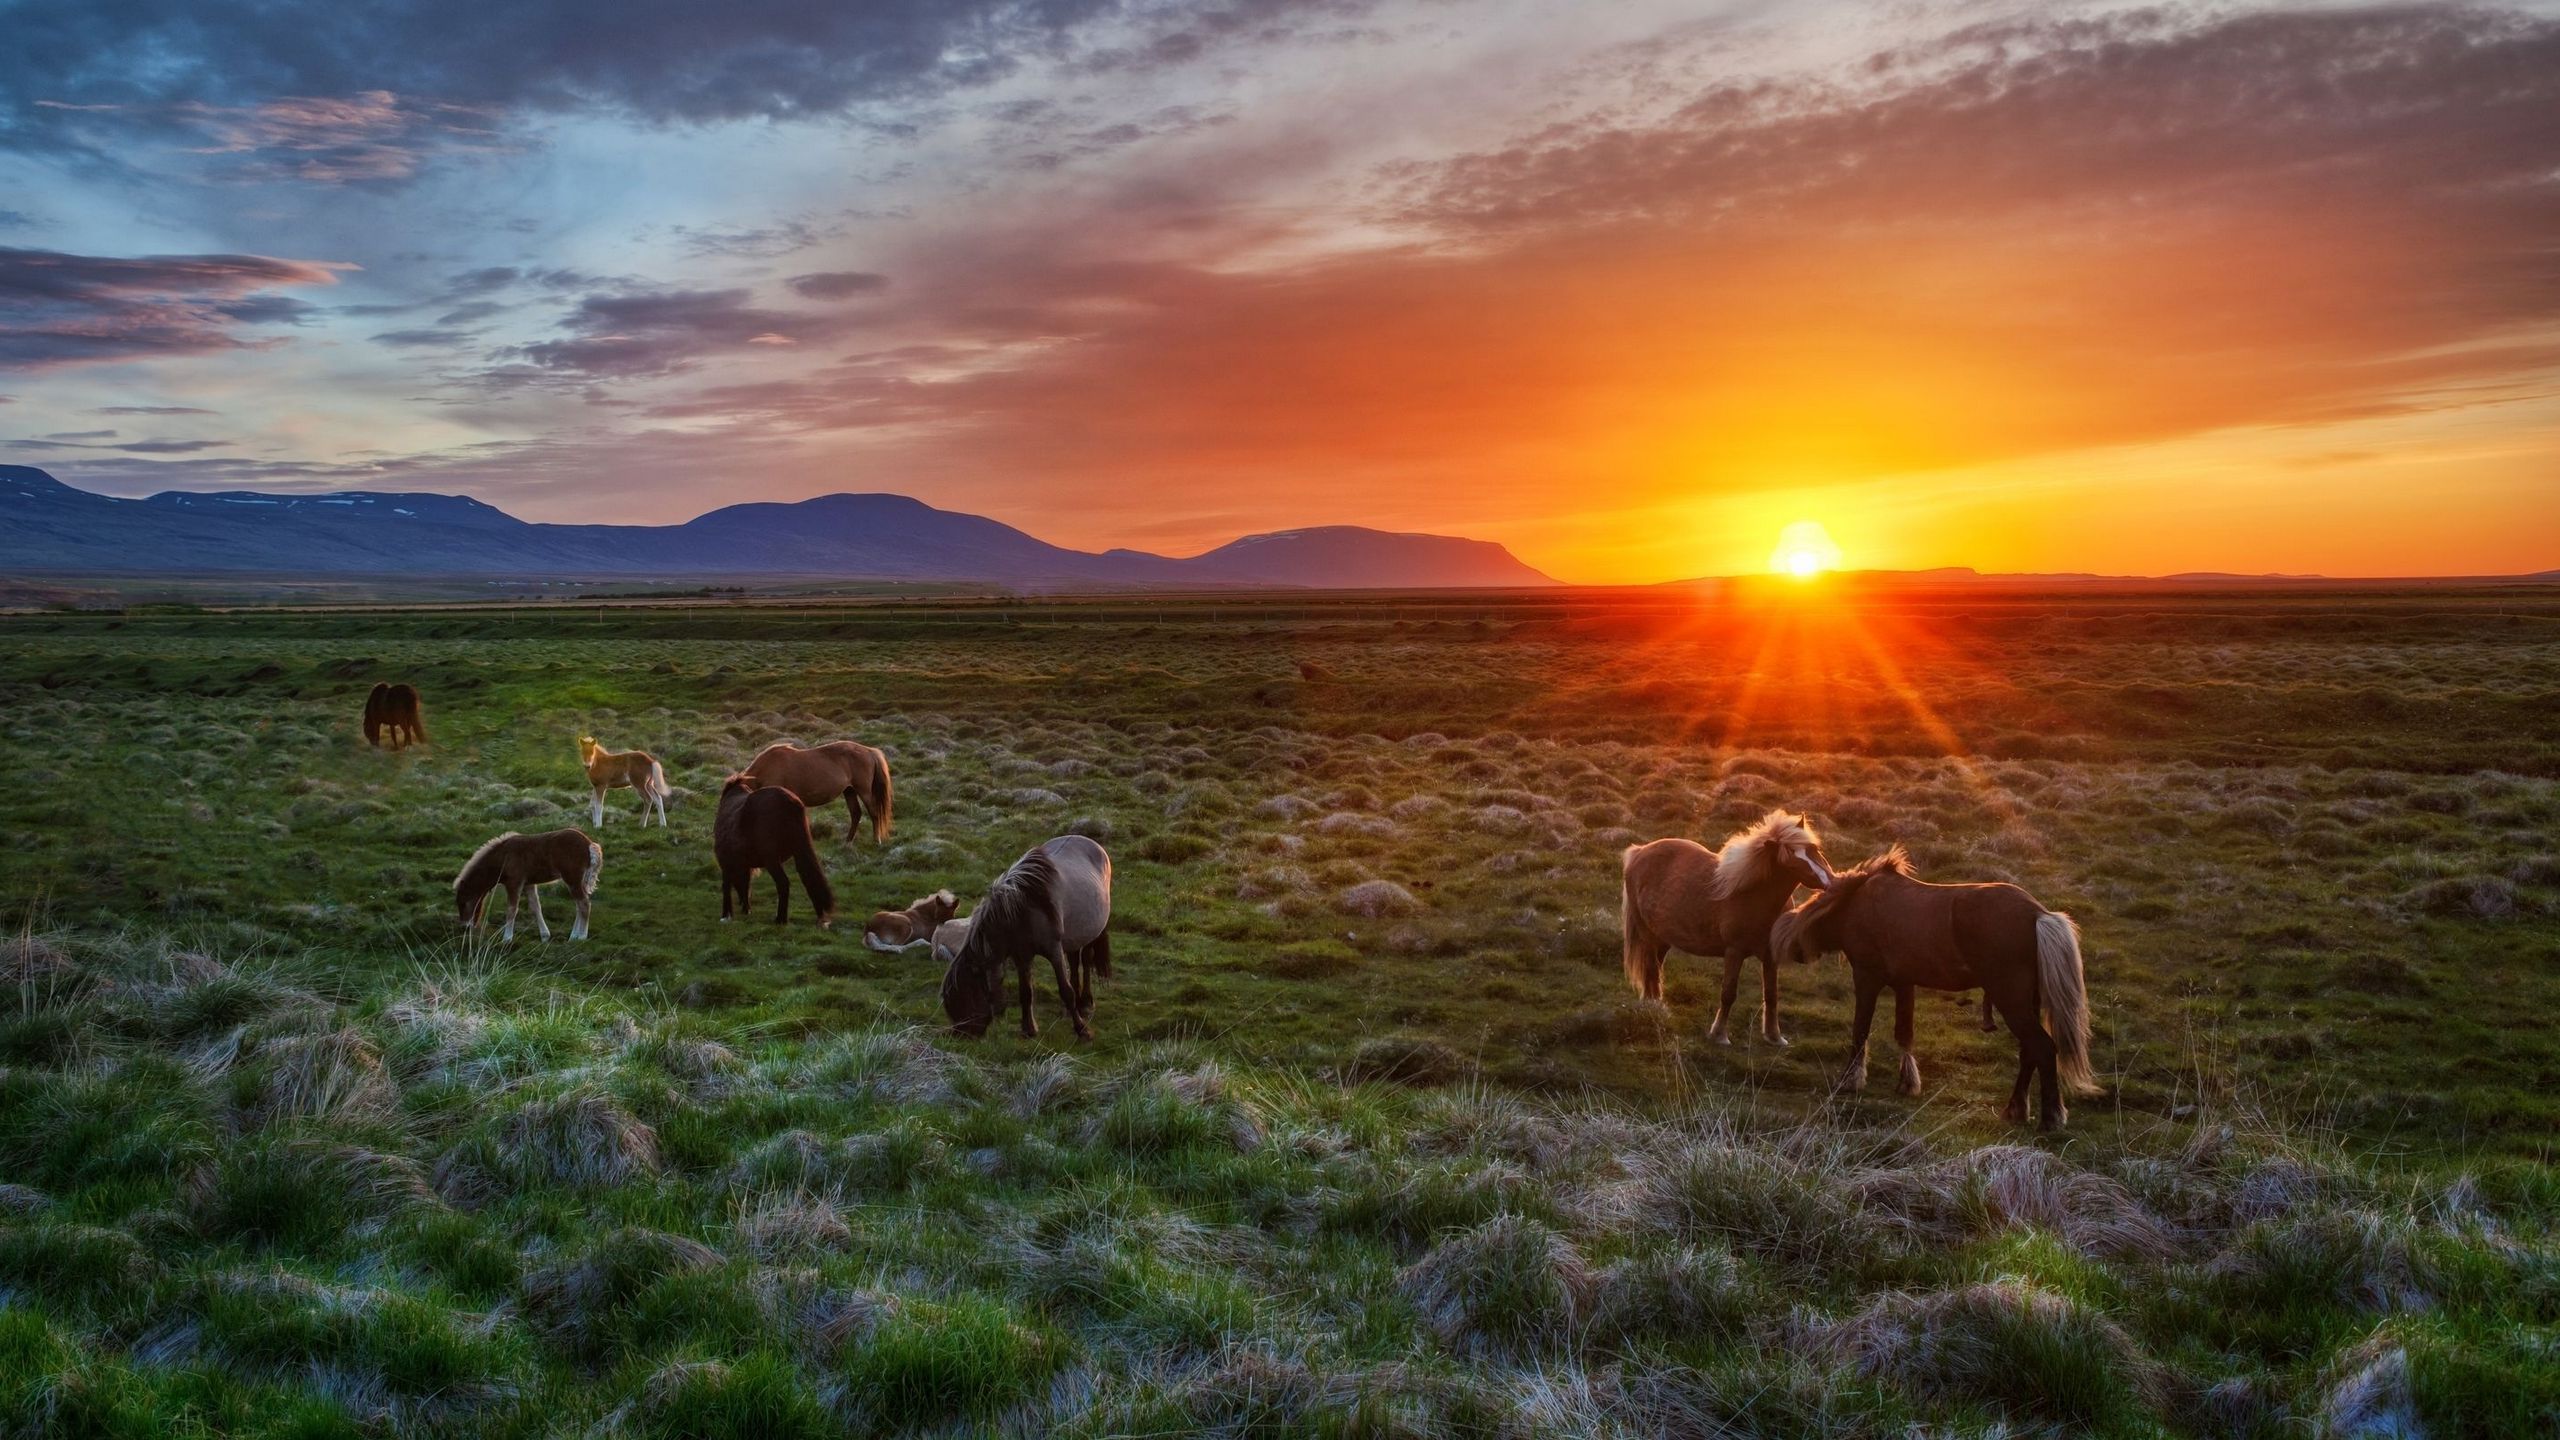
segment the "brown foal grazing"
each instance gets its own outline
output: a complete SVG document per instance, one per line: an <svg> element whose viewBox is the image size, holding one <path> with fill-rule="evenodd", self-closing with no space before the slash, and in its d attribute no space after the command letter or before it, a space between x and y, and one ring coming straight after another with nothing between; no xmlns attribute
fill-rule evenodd
<svg viewBox="0 0 2560 1440"><path fill-rule="evenodd" d="M383 683L377 682L369 693L363 712L363 730L369 745L380 747L386 730L394 750L426 740L420 695L409 683Z"/></svg>
<svg viewBox="0 0 2560 1440"><path fill-rule="evenodd" d="M633 787L640 801L640 822L644 828L653 809L662 828L666 828L665 802L671 792L658 759L643 750L619 752L606 751L593 736L580 736L578 743L582 761L593 792L592 822L601 825L605 817L604 800L609 789Z"/></svg>
<svg viewBox="0 0 2560 1440"><path fill-rule="evenodd" d="M891 952L931 943L938 927L951 920L958 909L956 896L947 888L915 900L904 910L883 910L874 913L866 924L864 938L866 946L876 951Z"/></svg>
<svg viewBox="0 0 2560 1440"><path fill-rule="evenodd" d="M759 868L772 876L777 889L776 925L787 923L790 884L782 866L787 862L796 868L822 928L830 924L835 911L833 891L817 857L806 804L790 788L761 784L750 775L738 774L724 782L713 827L713 849L722 877L722 921L750 907L752 878Z"/></svg>
<svg viewBox="0 0 2560 1440"><path fill-rule="evenodd" d="M2029 1081L2041 1076L2040 1126L2048 1131L2068 1121L2062 1086L2086 1093L2097 1089L2090 1063L2090 1011L2078 929L2068 914L2048 910L2017 886L2003 883L1938 885L1919 881L1899 846L1837 876L1834 885L1778 919L1771 942L1777 952L1806 962L1825 950L1845 952L1853 970L1856 1004L1850 1059L1840 1083L1849 1090L1864 1089L1868 1039L1878 994L1890 986L1896 998L1895 1039L1902 1052L1900 1087L1903 1094L1919 1094L1922 1079L1913 1045L1914 987L1960 992L1978 986L2018 1039L2019 1065L2006 1113L2012 1123L2023 1123Z"/></svg>
<svg viewBox="0 0 2560 1440"><path fill-rule="evenodd" d="M1832 879L1819 836L1802 818L1774 808L1752 825L1733 834L1716 853L1686 838L1666 838L1627 848L1622 855L1622 964L1631 983L1644 998L1660 1000L1665 957L1672 948L1724 960L1722 988L1709 1038L1730 1044L1728 1024L1744 959L1759 958L1763 983L1762 1034L1771 1044L1786 1045L1779 1020L1777 968L1769 943L1770 927L1799 884L1821 890Z"/></svg>
<svg viewBox="0 0 2560 1440"><path fill-rule="evenodd" d="M543 940L551 938L538 896L541 884L566 883L575 901L576 913L569 939L587 939L592 898L600 875L601 847L580 830L568 828L536 835L508 832L483 843L457 875L453 885L459 923L466 929L479 927L490 891L503 885L509 898L501 941L512 941L519 902L530 893L532 913Z"/></svg>
<svg viewBox="0 0 2560 1440"><path fill-rule="evenodd" d="M842 798L849 816L845 839L853 840L867 805L875 842L885 842L891 829L892 791L888 762L880 750L854 741L842 740L807 748L780 741L767 747L750 760L743 773L764 785L789 788L814 810Z"/></svg>

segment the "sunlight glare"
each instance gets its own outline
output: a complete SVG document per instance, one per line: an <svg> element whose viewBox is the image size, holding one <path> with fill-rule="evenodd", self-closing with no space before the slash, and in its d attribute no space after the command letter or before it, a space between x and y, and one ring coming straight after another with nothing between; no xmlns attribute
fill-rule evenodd
<svg viewBox="0 0 2560 1440"><path fill-rule="evenodd" d="M1785 525L1771 557L1770 569L1800 579L1810 579L1824 571L1838 568L1843 557L1840 548L1819 521L1799 520Z"/></svg>

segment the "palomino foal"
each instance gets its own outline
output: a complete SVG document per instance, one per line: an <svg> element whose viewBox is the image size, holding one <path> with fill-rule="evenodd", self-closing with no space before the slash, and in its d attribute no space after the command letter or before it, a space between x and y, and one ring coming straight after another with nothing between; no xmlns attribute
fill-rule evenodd
<svg viewBox="0 0 2560 1440"><path fill-rule="evenodd" d="M503 885L509 898L501 940L512 941L519 902L530 893L533 917L544 941L551 938L538 897L541 884L566 883L576 902L576 913L570 940L587 939L591 904L601 868L601 848L580 830L568 828L536 835L507 832L484 843L466 863L454 881L458 920L467 929L479 927L490 891Z"/></svg>
<svg viewBox="0 0 2560 1440"><path fill-rule="evenodd" d="M593 791L592 823L602 825L605 817L604 803L607 792L613 788L633 787L641 802L640 821L644 829L653 808L662 828L666 828L665 802L670 792L659 761L644 750L617 752L604 750L592 735L579 737L579 752Z"/></svg>

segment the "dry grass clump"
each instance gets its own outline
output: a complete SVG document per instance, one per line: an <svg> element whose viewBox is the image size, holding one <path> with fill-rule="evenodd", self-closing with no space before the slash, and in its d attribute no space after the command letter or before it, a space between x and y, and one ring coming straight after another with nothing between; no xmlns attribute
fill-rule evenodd
<svg viewBox="0 0 2560 1440"><path fill-rule="evenodd" d="M1607 1265L1595 1276L1590 1331L1594 1342L1618 1346L1645 1337L1685 1340L1734 1337L1740 1333L1757 1309L1757 1299L1731 1252L1719 1248L1677 1245L1622 1258Z"/></svg>
<svg viewBox="0 0 2560 1440"><path fill-rule="evenodd" d="M799 1192L760 1196L740 1213L733 1228L740 1247L750 1256L769 1262L815 1256L840 1251L850 1243L854 1233L840 1210L828 1199Z"/></svg>
<svg viewBox="0 0 2560 1440"><path fill-rule="evenodd" d="M723 1264L719 1252L694 1239L644 1227L626 1226L600 1234L577 1255L527 1269L517 1289L517 1300L528 1322L584 1349L602 1338L601 1322L608 1313L626 1307L646 1289L666 1278L704 1273Z"/></svg>
<svg viewBox="0 0 2560 1440"><path fill-rule="evenodd" d="M500 1121L495 1137L497 1160L522 1183L556 1183L587 1190L612 1189L658 1173L663 1167L656 1131L607 1092L581 1087L557 1096L530 1099Z"/></svg>
<svg viewBox="0 0 2560 1440"><path fill-rule="evenodd" d="M2082 1426L2120 1423L2129 1409L2157 1411L2167 1396L2166 1376L2117 1322L2060 1293L2016 1281L1997 1281L1932 1292L1886 1294L1849 1318L1809 1322L1799 1343L1808 1353L1864 1379L1881 1380L1925 1401L1985 1404L2026 1420Z"/></svg>
<svg viewBox="0 0 2560 1440"><path fill-rule="evenodd" d="M1539 1221L1505 1213L1446 1239L1398 1274L1398 1287L1442 1342L1463 1352L1513 1356L1562 1345L1578 1333L1593 1305L1600 1283L1570 1239Z"/></svg>
<svg viewBox="0 0 2560 1440"><path fill-rule="evenodd" d="M793 1088L817 1090L841 1097L898 1105L947 1106L959 1098L959 1086L970 1076L965 1059L935 1045L916 1030L865 1033L826 1041L804 1053L791 1069L784 1083Z"/></svg>
<svg viewBox="0 0 2560 1440"><path fill-rule="evenodd" d="M2467 874L2439 878L2420 883L2402 892L2401 904L2423 914L2498 922L2513 919L2531 903L2510 879L2495 875Z"/></svg>
<svg viewBox="0 0 2560 1440"><path fill-rule="evenodd" d="M245 1107L250 1124L264 1124L283 1117L325 1118L362 1118L383 1116L399 1106L398 1087L385 1072L380 1051L371 1038L358 1029L344 1026L318 1033L290 1033L258 1041L243 1054L248 1083Z"/></svg>
<svg viewBox="0 0 2560 1440"><path fill-rule="evenodd" d="M1389 1035L1362 1042L1342 1068L1343 1078L1354 1083L1370 1082L1422 1086L1446 1085L1467 1076L1474 1066L1457 1050L1431 1037L1416 1035Z"/></svg>
<svg viewBox="0 0 2560 1440"><path fill-rule="evenodd" d="M2074 1168L2048 1152L2020 1145L1995 1145L1921 1167L1879 1170L1856 1180L1854 1192L1859 1204L1895 1217L1934 1243L1955 1243L1967 1235L2019 1226L2049 1229L2081 1253L2100 1258L2134 1257L2164 1261L2180 1252L2180 1236L2121 1185L2104 1175Z"/></svg>
<svg viewBox="0 0 2560 1440"><path fill-rule="evenodd" d="M1343 913L1369 919L1415 915L1423 909L1422 902L1403 886L1389 880L1373 879L1348 886L1335 896L1335 907Z"/></svg>

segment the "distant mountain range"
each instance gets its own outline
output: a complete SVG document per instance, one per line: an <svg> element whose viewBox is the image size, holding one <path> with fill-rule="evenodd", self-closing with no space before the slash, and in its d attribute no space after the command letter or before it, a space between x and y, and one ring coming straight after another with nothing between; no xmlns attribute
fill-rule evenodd
<svg viewBox="0 0 2560 1440"><path fill-rule="evenodd" d="M834 494L797 502L727 506L674 526L527 523L479 500L443 494L352 491L321 495L171 491L132 501L79 490L34 467L0 465L0 573L454 576L692 579L773 576L995 583L1017 588L1270 586L1371 589L1550 586L1556 583L1493 542L1338 525L1251 535L1187 560L1120 548L1098 554L1058 547L990 518L943 510L894 494Z"/></svg>

